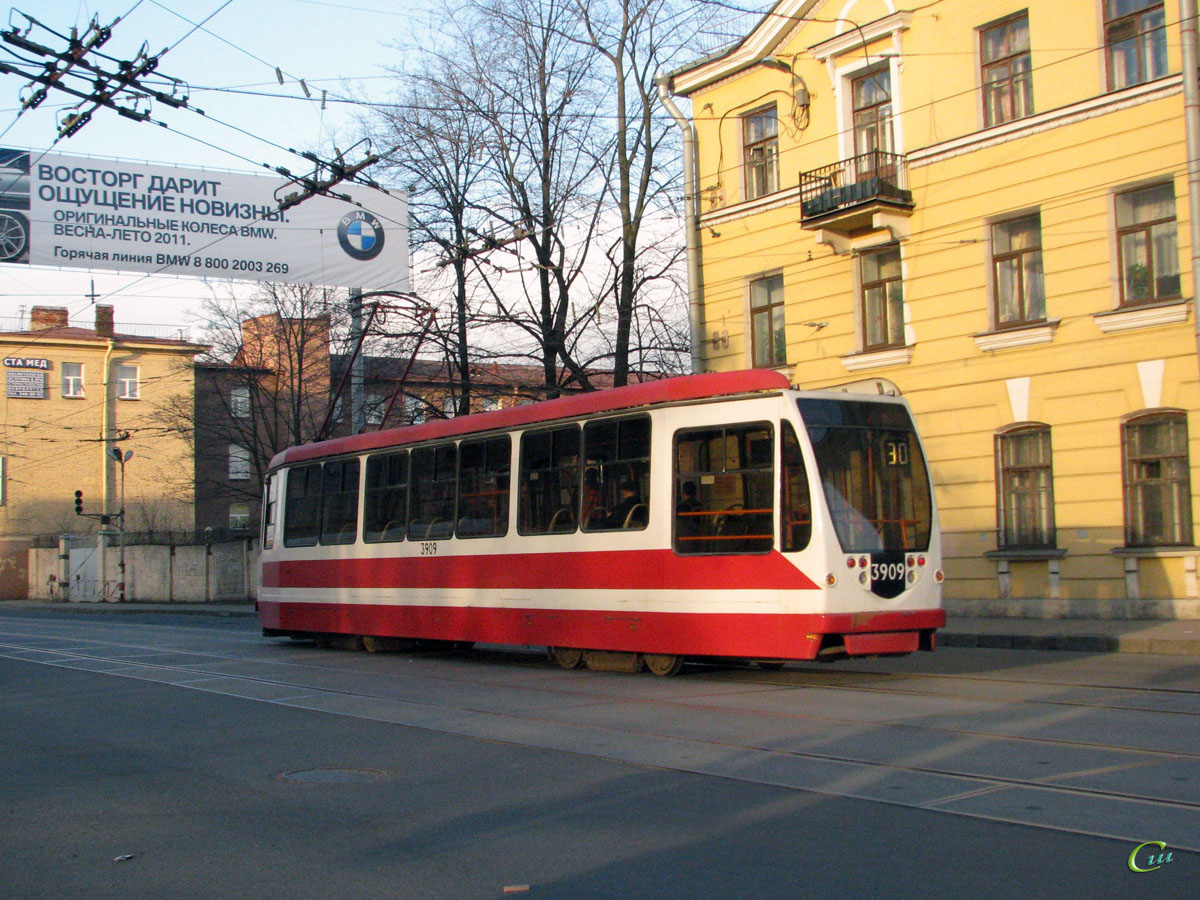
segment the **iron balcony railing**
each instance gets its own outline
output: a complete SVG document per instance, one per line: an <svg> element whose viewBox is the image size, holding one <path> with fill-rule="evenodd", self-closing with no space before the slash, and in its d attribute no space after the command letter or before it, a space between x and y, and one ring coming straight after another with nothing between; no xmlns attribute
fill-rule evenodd
<svg viewBox="0 0 1200 900"><path fill-rule="evenodd" d="M908 187L907 165L902 155L875 150L819 169L800 173L802 219L812 219L826 216L871 202L884 202L895 206L912 207L912 194Z"/></svg>

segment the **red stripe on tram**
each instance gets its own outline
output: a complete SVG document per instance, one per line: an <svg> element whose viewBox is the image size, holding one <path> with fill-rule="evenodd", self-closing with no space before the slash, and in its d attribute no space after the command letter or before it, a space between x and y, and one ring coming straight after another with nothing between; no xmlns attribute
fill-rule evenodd
<svg viewBox="0 0 1200 900"><path fill-rule="evenodd" d="M267 562L263 564L263 586L281 588L365 588L571 590L814 590L818 585L777 552L762 555L680 556L669 550L637 550L520 554L302 560Z"/></svg>

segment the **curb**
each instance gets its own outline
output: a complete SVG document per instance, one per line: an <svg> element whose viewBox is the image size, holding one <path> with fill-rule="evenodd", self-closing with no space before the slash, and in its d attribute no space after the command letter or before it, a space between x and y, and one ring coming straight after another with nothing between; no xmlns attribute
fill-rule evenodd
<svg viewBox="0 0 1200 900"><path fill-rule="evenodd" d="M1084 652L1091 653L1119 653L1200 656L1200 640L1193 639L1140 637L1131 635L1073 634L1031 634L946 632L938 632L938 644L943 647Z"/></svg>

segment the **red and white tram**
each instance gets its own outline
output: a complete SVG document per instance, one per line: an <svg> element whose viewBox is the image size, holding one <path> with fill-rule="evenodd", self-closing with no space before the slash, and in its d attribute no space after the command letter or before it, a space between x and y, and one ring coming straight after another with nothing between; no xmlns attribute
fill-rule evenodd
<svg viewBox="0 0 1200 900"><path fill-rule="evenodd" d="M924 456L906 401L898 397L794 390L778 372L757 370L687 376L295 447L273 459L266 486L259 614L266 635L326 639L337 634L364 638L368 648L388 645L388 639L546 645L563 666L648 668L662 675L677 671L684 657L720 657L772 661L902 653L933 649L936 629L942 626L940 528Z"/></svg>

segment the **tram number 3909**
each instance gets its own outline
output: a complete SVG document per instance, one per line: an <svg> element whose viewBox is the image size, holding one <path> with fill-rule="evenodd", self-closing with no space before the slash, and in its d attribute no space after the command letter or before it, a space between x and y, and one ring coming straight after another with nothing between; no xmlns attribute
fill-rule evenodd
<svg viewBox="0 0 1200 900"><path fill-rule="evenodd" d="M903 562L891 562L887 563L873 562L871 568L871 577L874 582L903 580L905 576L905 567Z"/></svg>
<svg viewBox="0 0 1200 900"><path fill-rule="evenodd" d="M420 555L425 556L432 556L437 554L438 543L434 542L422 542L420 545Z"/></svg>

